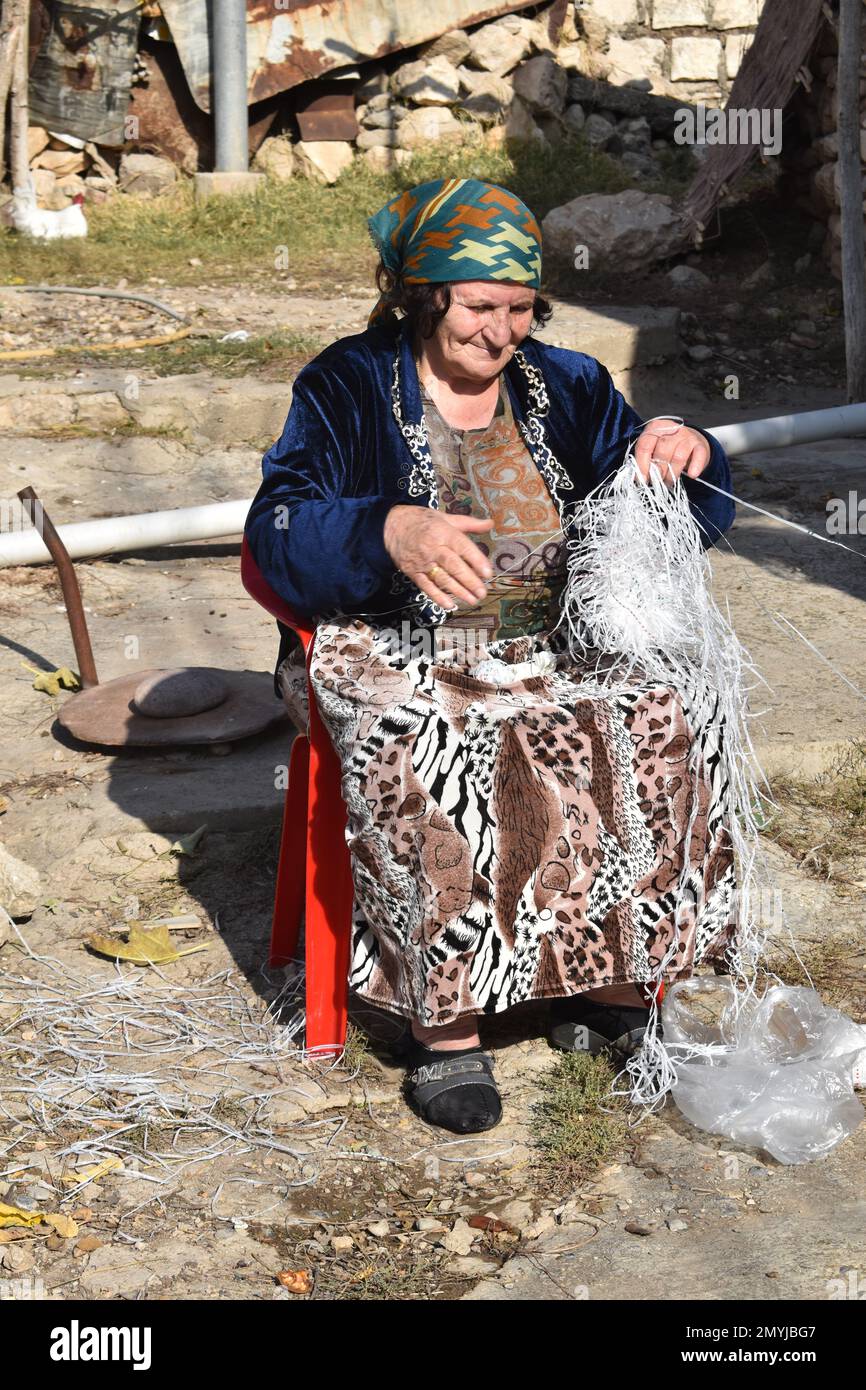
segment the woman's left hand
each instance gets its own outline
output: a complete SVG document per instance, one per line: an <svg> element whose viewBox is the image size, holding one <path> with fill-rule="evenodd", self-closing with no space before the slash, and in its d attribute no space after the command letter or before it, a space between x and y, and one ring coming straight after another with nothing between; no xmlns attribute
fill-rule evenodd
<svg viewBox="0 0 866 1390"><path fill-rule="evenodd" d="M646 480L649 475L650 463L656 463L666 483L670 485L683 474L695 479L706 469L711 457L711 447L705 436L693 429L668 419L660 419L649 423L637 440L634 450L634 457L641 476Z"/></svg>

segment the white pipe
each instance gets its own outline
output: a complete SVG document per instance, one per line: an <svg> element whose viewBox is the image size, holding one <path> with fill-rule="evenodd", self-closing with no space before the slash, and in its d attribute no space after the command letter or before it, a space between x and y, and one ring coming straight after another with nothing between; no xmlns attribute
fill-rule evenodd
<svg viewBox="0 0 866 1390"><path fill-rule="evenodd" d="M761 449L808 443L838 437L848 437L866 433L866 402L814 411L722 425L707 429L731 457Z"/></svg>
<svg viewBox="0 0 866 1390"><path fill-rule="evenodd" d="M245 500L207 504L195 507L116 517L75 523L58 528L59 534L72 559L161 546L175 543L238 535L242 533L252 498ZM51 561L49 553L37 529L31 527L0 535L0 567Z"/></svg>
<svg viewBox="0 0 866 1390"><path fill-rule="evenodd" d="M61 539L73 559L192 541L229 537L242 534L252 499L76 523L58 528ZM719 426L708 430L731 458L755 450L866 434L866 403ZM29 527L17 532L0 534L0 567L49 562L50 556L36 529Z"/></svg>

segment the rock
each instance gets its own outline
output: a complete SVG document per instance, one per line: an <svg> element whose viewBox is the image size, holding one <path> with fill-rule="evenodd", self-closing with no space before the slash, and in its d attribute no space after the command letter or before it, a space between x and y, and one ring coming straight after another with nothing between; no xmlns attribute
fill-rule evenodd
<svg viewBox="0 0 866 1390"><path fill-rule="evenodd" d="M508 15L475 31L469 38L470 43L469 60L473 66L500 75L510 72L530 52L533 30L532 22L513 15Z"/></svg>
<svg viewBox="0 0 866 1390"><path fill-rule="evenodd" d="M708 276L699 270L689 266L681 264L671 269L668 273L666 278L675 288L693 291L699 291L709 288L712 283Z"/></svg>
<svg viewBox="0 0 866 1390"><path fill-rule="evenodd" d="M448 1274L458 1277L478 1278L494 1273L497 1267L497 1263L477 1256L461 1256L449 1262L445 1269Z"/></svg>
<svg viewBox="0 0 866 1390"><path fill-rule="evenodd" d="M415 1220L415 1229L420 1232L425 1233L440 1233L446 1230L444 1224L437 1218L430 1216L421 1216Z"/></svg>
<svg viewBox="0 0 866 1390"><path fill-rule="evenodd" d="M515 96L512 101L506 122L505 131L507 140L546 143L545 135L533 118L532 114L521 98Z"/></svg>
<svg viewBox="0 0 866 1390"><path fill-rule="evenodd" d="M644 1237L651 1235L655 1229L652 1224L636 1220L631 1220L625 1224L624 1229L628 1233Z"/></svg>
<svg viewBox="0 0 866 1390"><path fill-rule="evenodd" d="M0 904L11 918L30 916L35 909L42 894L42 887L40 877L36 870L10 853L4 846L0 843Z"/></svg>
<svg viewBox="0 0 866 1390"><path fill-rule="evenodd" d="M532 1221L532 1205L527 1200L515 1199L508 1202L506 1206L496 1213L499 1219L507 1223L521 1232Z"/></svg>
<svg viewBox="0 0 866 1390"><path fill-rule="evenodd" d="M703 344L697 344L688 348L688 356L694 361L698 363L706 362L714 356L713 350L709 345Z"/></svg>
<svg viewBox="0 0 866 1390"><path fill-rule="evenodd" d="M630 134L644 137L648 143L651 143L652 133L652 129L650 124L646 117L640 116L641 117L625 118L623 123L626 129Z"/></svg>
<svg viewBox="0 0 866 1390"><path fill-rule="evenodd" d="M647 38L625 39L611 33L608 39L606 59L609 68L607 79L615 85L630 85L635 78L642 82L650 80L652 90L652 78L660 80L662 76L662 67L666 52L666 44L662 39Z"/></svg>
<svg viewBox="0 0 866 1390"><path fill-rule="evenodd" d="M352 143L340 141L300 141L294 146L298 172L303 176L325 184L334 184L343 172L351 166L354 156Z"/></svg>
<svg viewBox="0 0 866 1390"><path fill-rule="evenodd" d="M574 103L568 106L564 114L564 120L567 127L571 132L577 133L584 130L586 123L586 115L583 107L578 103Z"/></svg>
<svg viewBox="0 0 866 1390"><path fill-rule="evenodd" d="M368 1224L366 1229L369 1234L379 1239L387 1237L390 1233L390 1226L388 1220L378 1220Z"/></svg>
<svg viewBox="0 0 866 1390"><path fill-rule="evenodd" d="M398 104L389 105L383 108L372 109L368 107L362 122L363 126L368 129L392 129L408 114L408 108Z"/></svg>
<svg viewBox="0 0 866 1390"><path fill-rule="evenodd" d="M56 176L53 172L47 169L36 168L31 170L31 174L37 199L40 206L47 206L49 200L54 193L57 181Z"/></svg>
<svg viewBox="0 0 866 1390"><path fill-rule="evenodd" d="M693 26L702 27L706 24L705 0L654 0L652 24L655 29Z"/></svg>
<svg viewBox="0 0 866 1390"><path fill-rule="evenodd" d="M398 132L396 128L361 129L356 139L356 147L361 150L367 150L377 147L396 147L399 142Z"/></svg>
<svg viewBox="0 0 866 1390"><path fill-rule="evenodd" d="M353 1249L355 1245L353 1238L347 1234L331 1237L330 1244L336 1253L347 1253Z"/></svg>
<svg viewBox="0 0 866 1390"><path fill-rule="evenodd" d="M529 1224L522 1231L523 1236L529 1240L535 1239L551 1230L555 1229L556 1223L554 1216L550 1213L545 1213Z"/></svg>
<svg viewBox="0 0 866 1390"><path fill-rule="evenodd" d="M34 1256L26 1247L25 1243L17 1241L0 1247L0 1262L5 1270L11 1273L19 1274L28 1272L34 1268L35 1262Z"/></svg>
<svg viewBox="0 0 866 1390"><path fill-rule="evenodd" d="M587 246L594 264L608 264L627 274L673 254L683 242L683 228L669 196L630 189L617 194L583 195L549 212L542 223L545 251L573 259L574 247L579 244Z"/></svg>
<svg viewBox="0 0 866 1390"><path fill-rule="evenodd" d="M592 113L586 120L584 127L584 135L589 144L595 148L605 148L616 134L615 127L598 113Z"/></svg>
<svg viewBox="0 0 866 1390"><path fill-rule="evenodd" d="M402 148L412 150L429 143L443 140L458 141L462 138L463 131L461 124L455 117L448 107L426 106L411 110L398 127L399 143Z"/></svg>
<svg viewBox="0 0 866 1390"><path fill-rule="evenodd" d="M566 72L556 62L550 54L541 54L521 64L515 72L513 78L514 91L535 115L560 115L565 108L568 81Z"/></svg>
<svg viewBox="0 0 866 1390"><path fill-rule="evenodd" d="M389 91L383 91L371 97L366 104L365 112L373 112L385 109L390 106L392 98ZM358 108L359 113L362 108Z"/></svg>
<svg viewBox="0 0 866 1390"><path fill-rule="evenodd" d="M33 167L47 169L54 173L58 178L70 174L84 172L87 162L83 151L69 149L55 150L46 148L33 160Z"/></svg>
<svg viewBox="0 0 866 1390"><path fill-rule="evenodd" d="M295 156L293 144L286 135L268 137L259 148L253 161L253 169L264 174L270 179L277 182L289 181L295 173Z"/></svg>
<svg viewBox="0 0 866 1390"><path fill-rule="evenodd" d="M456 68L445 56L439 56L406 64L396 70L391 79L391 88L395 93L417 105L446 105L458 101L460 93L460 81Z"/></svg>
<svg viewBox="0 0 866 1390"><path fill-rule="evenodd" d="M173 186L177 179L177 170L170 160L152 154L128 153L121 158L118 173L120 188L125 192L136 195L155 196Z"/></svg>
<svg viewBox="0 0 866 1390"><path fill-rule="evenodd" d="M9 917L4 909L0 908L0 950L14 935ZM0 1196L2 1196L2 1191L0 1191Z"/></svg>
<svg viewBox="0 0 866 1390"><path fill-rule="evenodd" d="M455 67L463 62L469 54L471 49L471 43L469 35L463 30L457 29L444 34L422 47L419 51L422 58L444 57Z"/></svg>
<svg viewBox="0 0 866 1390"><path fill-rule="evenodd" d="M30 162L47 147L49 140L49 134L47 130L37 126L29 126L27 133L27 152L28 162Z"/></svg>
<svg viewBox="0 0 866 1390"><path fill-rule="evenodd" d="M753 272L743 280L742 284L744 289L752 289L764 284L771 282L773 278L773 273L770 261L766 260Z"/></svg>
<svg viewBox="0 0 866 1390"><path fill-rule="evenodd" d="M718 39L712 38L691 37L689 38L676 38L671 41L671 80L675 82L683 80L698 81L702 80L713 81L718 80L719 66L722 54L722 46Z"/></svg>
<svg viewBox="0 0 866 1390"><path fill-rule="evenodd" d="M471 1228L465 1220L459 1219L440 1243L445 1249L454 1254L464 1256L468 1255L473 1243L479 1236L480 1232Z"/></svg>
<svg viewBox="0 0 866 1390"><path fill-rule="evenodd" d="M492 73L476 74L479 79L474 85L468 97L464 98L462 108L475 119L503 120L509 112L513 98L513 90L509 81Z"/></svg>
<svg viewBox="0 0 866 1390"><path fill-rule="evenodd" d="M387 92L389 85L389 75L382 67L370 71L355 90L355 95L358 102L366 102L376 96Z"/></svg>
<svg viewBox="0 0 866 1390"><path fill-rule="evenodd" d="M362 157L370 169L377 173L390 172L411 157L410 151L399 148L392 148L387 146L377 145L362 151Z"/></svg>
<svg viewBox="0 0 866 1390"><path fill-rule="evenodd" d="M142 680L134 690L133 702L139 714L156 718L187 717L214 708L225 700L228 690L225 682L219 674L205 668L181 668L173 670L160 670Z"/></svg>
<svg viewBox="0 0 866 1390"><path fill-rule="evenodd" d="M689 1229L689 1223L678 1217L667 1218L666 1225L671 1232L680 1232Z"/></svg>
<svg viewBox="0 0 866 1390"><path fill-rule="evenodd" d="M815 322L807 318L795 321L794 328L797 333L809 335L815 335L817 328Z"/></svg>

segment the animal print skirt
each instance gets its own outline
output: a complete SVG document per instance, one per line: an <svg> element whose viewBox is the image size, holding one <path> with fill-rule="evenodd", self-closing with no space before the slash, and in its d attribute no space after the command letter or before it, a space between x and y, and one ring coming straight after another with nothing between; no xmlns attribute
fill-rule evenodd
<svg viewBox="0 0 866 1390"><path fill-rule="evenodd" d="M444 1024L462 1015L498 1012L523 1001L575 994L590 987L688 975L703 960L719 957L733 940L734 868L726 824L729 812L722 748L724 730L714 713L683 691L647 682L604 694L546 634L493 641L482 655L490 659L475 676L479 652L445 651L438 633L436 656L395 653L365 621L348 619L318 626L309 672L318 705L341 760L355 895L350 985L364 999L428 1026ZM305 667L290 659L280 667L281 688L297 723L305 723Z"/></svg>

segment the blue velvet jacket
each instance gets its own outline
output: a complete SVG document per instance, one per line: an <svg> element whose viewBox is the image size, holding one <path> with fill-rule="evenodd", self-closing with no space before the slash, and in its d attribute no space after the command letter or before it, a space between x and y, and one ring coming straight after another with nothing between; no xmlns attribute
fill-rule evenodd
<svg viewBox="0 0 866 1390"><path fill-rule="evenodd" d="M446 615L395 568L382 542L386 513L394 504L436 505L436 489L411 341L406 331L375 327L333 343L299 372L283 434L263 458L263 481L248 514L245 533L257 563L269 585L299 613L325 618L339 613L392 623L402 615L420 624L436 624ZM640 434L645 422L615 388L608 370L597 360L580 352L549 346L529 336L503 372L516 422L565 523L569 508L621 464L628 444ZM706 544L711 544L733 523L733 503L688 478L683 482ZM705 478L730 492L729 464L721 446L707 435L713 451ZM280 656L288 649L285 631Z"/></svg>

